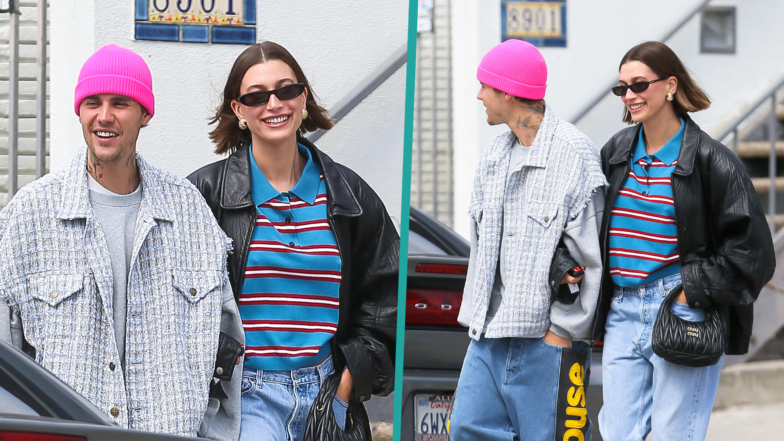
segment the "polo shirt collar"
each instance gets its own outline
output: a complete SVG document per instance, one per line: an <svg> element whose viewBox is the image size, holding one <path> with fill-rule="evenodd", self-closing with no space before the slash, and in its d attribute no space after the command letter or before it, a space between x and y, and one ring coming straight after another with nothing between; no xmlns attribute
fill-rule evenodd
<svg viewBox="0 0 784 441"><path fill-rule="evenodd" d="M317 196L320 182L320 170L313 160L310 150L298 142L298 152L306 158L306 163L301 176L296 184L289 192L306 202L310 205L314 204ZM258 206L280 195L280 193L271 185L266 177L261 171L253 157L252 149L249 145L249 152L252 188L251 190L254 203Z"/></svg>
<svg viewBox="0 0 784 441"><path fill-rule="evenodd" d="M644 141L644 137L643 134L644 128L641 128L633 158L633 164L644 158L649 156L658 159L666 165L671 166L679 156L680 149L683 139L686 124L684 120L680 118L681 126L678 132L660 149L655 153L651 155L648 155Z"/></svg>

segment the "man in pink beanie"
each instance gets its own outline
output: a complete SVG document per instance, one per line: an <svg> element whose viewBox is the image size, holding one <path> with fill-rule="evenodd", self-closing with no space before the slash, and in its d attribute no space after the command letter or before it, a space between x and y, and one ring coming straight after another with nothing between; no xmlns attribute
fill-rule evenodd
<svg viewBox="0 0 784 441"><path fill-rule="evenodd" d="M128 49L110 44L99 49L83 64L75 90L74 109L82 126L86 147L79 150L69 165L22 188L0 215L0 336L31 354L35 360L97 406L122 427L140 430L230 440L239 438L241 355L244 336L228 278L226 263L231 244L198 191L189 181L146 163L135 150L139 132L156 113L151 72L142 57ZM7 304L12 313L2 312Z"/></svg>
<svg viewBox="0 0 784 441"><path fill-rule="evenodd" d="M601 259L598 232L606 182L601 169L598 149L572 125L559 119L544 101L548 68L541 53L530 43L510 39L492 48L483 58L476 73L481 86L477 98L484 103L489 125L506 124L510 130L493 138L485 149L475 176L469 212L471 220L469 267L458 321L469 328L470 343L460 375L450 419L450 440L530 440L590 439L590 423L587 419L584 399L585 375L590 356L589 340L601 277ZM553 258L560 243L585 267L570 259Z"/></svg>

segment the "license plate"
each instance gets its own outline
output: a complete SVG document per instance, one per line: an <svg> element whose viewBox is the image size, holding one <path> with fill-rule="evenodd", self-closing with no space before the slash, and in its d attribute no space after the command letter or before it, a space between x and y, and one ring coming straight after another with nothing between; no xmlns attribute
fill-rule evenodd
<svg viewBox="0 0 784 441"><path fill-rule="evenodd" d="M415 441L448 441L449 437L447 433L447 417L453 401L453 395L422 394L418 394L414 396L415 406Z"/></svg>

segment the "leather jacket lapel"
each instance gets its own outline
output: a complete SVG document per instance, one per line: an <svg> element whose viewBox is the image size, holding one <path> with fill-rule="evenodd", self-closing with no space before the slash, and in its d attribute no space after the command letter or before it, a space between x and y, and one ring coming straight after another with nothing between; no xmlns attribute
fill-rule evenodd
<svg viewBox="0 0 784 441"><path fill-rule="evenodd" d="M314 160L320 164L324 177L327 189L328 201L328 207L332 215L354 217L362 215L362 209L354 193L344 177L340 172L331 158L315 147L316 146L302 137L297 141L306 147L310 150Z"/></svg>
<svg viewBox="0 0 784 441"><path fill-rule="evenodd" d="M237 209L250 207L254 206L251 190L249 156L247 150L247 145L241 144L230 156L226 162L220 202L221 207L225 209Z"/></svg>
<svg viewBox="0 0 784 441"><path fill-rule="evenodd" d="M673 173L682 176L687 176L691 174L693 169L700 140L700 128L687 116L685 120L686 127L685 128L677 165Z"/></svg>

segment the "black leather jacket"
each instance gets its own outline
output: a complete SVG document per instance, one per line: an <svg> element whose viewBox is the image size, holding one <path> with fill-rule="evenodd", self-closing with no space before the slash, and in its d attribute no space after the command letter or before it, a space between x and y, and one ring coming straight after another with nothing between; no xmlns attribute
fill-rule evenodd
<svg viewBox="0 0 784 441"><path fill-rule="evenodd" d="M697 124L687 117L678 163L671 178L675 212L682 281L689 305L693 308L715 305L721 314L727 336L726 355L747 353L753 323L753 303L766 283L770 280L775 269L775 254L770 231L759 199L744 166L732 152L700 130ZM614 286L609 273L608 238L610 215L617 194L626 181L640 130L640 125L621 130L610 139L601 151L603 171L609 182L600 235L602 250L603 276L593 329L592 344L603 339L605 325ZM566 270L578 265L568 254L565 247L559 247L551 265L550 282L559 283Z"/></svg>
<svg viewBox="0 0 784 441"><path fill-rule="evenodd" d="M393 390L398 284L399 250L399 236L379 197L358 175L348 168L336 163L307 140L297 139L310 150L313 158L322 168L327 190L327 215L340 251L342 277L339 292L339 318L337 330L331 344L335 369L340 371L347 364L353 376L353 398L363 401L370 399L371 394L387 395ZM234 243L234 252L229 255L229 277L237 300L244 278L250 242L256 218L256 209L251 196L251 181L248 146L242 145L226 159L206 166L192 173L188 178L201 192L222 228Z"/></svg>

